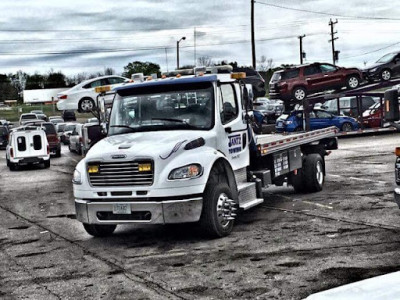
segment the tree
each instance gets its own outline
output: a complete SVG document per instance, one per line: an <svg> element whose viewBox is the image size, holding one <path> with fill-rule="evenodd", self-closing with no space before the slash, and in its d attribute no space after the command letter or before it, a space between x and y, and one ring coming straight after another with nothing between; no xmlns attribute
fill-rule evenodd
<svg viewBox="0 0 400 300"><path fill-rule="evenodd" d="M156 73L159 77L161 74L160 66L157 64L149 62L145 62L135 61L133 63L129 63L128 65L124 67L124 71L123 76L131 79L131 75L135 73L142 73L145 75L150 75Z"/></svg>
<svg viewBox="0 0 400 300"><path fill-rule="evenodd" d="M44 86L44 88L61 88L66 87L66 77L61 71L55 72L54 72L51 70L48 74L45 79Z"/></svg>
<svg viewBox="0 0 400 300"><path fill-rule="evenodd" d="M197 59L198 66L203 66L207 67L215 65L214 64L214 63L211 57L207 56L202 56Z"/></svg>
<svg viewBox="0 0 400 300"><path fill-rule="evenodd" d="M40 89L44 88L45 83L45 79L44 76L37 73L36 73L32 75L27 75L26 79L26 83L25 88L27 90L36 89Z"/></svg>
<svg viewBox="0 0 400 300"><path fill-rule="evenodd" d="M265 72L271 69L272 69L273 65L273 60L271 59L267 59L266 56L262 55L260 59L260 60L257 61L257 70Z"/></svg>
<svg viewBox="0 0 400 300"><path fill-rule="evenodd" d="M9 77L5 74L0 74L0 99L1 101L8 100L12 100L17 99L18 95L18 93L11 83L11 81Z"/></svg>

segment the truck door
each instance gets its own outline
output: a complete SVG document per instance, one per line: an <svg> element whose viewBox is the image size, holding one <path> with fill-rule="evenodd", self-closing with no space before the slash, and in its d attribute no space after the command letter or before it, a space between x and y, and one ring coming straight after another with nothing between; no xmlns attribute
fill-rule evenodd
<svg viewBox="0 0 400 300"><path fill-rule="evenodd" d="M244 116L240 100L242 96L239 86L232 83L221 83L217 89L217 120L216 124L220 124L218 132L218 148L226 157L230 162L234 170L235 170L245 167L249 164L249 149L248 144L249 140L246 121L244 120Z"/></svg>
<svg viewBox="0 0 400 300"><path fill-rule="evenodd" d="M44 142L43 136L44 135L37 132L35 132L35 133L27 135L29 142L29 156L34 157L45 155L47 149L45 149L46 146Z"/></svg>

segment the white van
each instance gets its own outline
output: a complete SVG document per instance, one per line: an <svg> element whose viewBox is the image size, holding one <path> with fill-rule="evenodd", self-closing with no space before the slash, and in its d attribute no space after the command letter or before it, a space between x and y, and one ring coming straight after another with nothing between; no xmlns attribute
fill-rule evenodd
<svg viewBox="0 0 400 300"><path fill-rule="evenodd" d="M43 164L45 168L50 168L50 150L45 131L34 126L31 127L19 128L12 130L9 136L9 143L6 149L6 155L7 165L12 171L17 169L18 166L30 164Z"/></svg>

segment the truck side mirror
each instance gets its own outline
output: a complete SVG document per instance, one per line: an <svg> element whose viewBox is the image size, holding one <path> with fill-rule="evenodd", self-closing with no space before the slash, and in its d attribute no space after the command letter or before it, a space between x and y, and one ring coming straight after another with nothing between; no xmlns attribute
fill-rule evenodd
<svg viewBox="0 0 400 300"><path fill-rule="evenodd" d="M249 92L246 86L244 86L243 89L243 103L246 109L251 110L253 109L253 105L252 100L249 94Z"/></svg>

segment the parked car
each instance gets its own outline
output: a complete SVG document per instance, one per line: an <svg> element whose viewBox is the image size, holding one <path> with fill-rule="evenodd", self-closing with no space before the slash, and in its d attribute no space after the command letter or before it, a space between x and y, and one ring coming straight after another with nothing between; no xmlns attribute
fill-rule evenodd
<svg viewBox="0 0 400 300"><path fill-rule="evenodd" d="M98 77L93 79L87 80L81 83L66 91L61 92L57 95L58 99L57 106L58 110L76 110L80 112L85 112L90 111L96 106L95 101L98 94L95 92L95 88L99 86L109 85L109 86L113 87L121 85L125 82L129 82L131 80L124 77L113 75L106 76Z"/></svg>
<svg viewBox="0 0 400 300"><path fill-rule="evenodd" d="M338 128L342 131L350 131L357 130L359 127L357 120L353 118L345 116L337 116L324 110L317 110L315 109L310 112L310 129L313 130L334 126ZM280 116L276 122L276 132L286 132L303 131L303 110L296 110L287 114L285 113Z"/></svg>
<svg viewBox="0 0 400 300"><path fill-rule="evenodd" d="M381 103L377 102L370 107L365 111L363 113L363 123L364 127L374 128L375 127L381 127L382 117Z"/></svg>
<svg viewBox="0 0 400 300"><path fill-rule="evenodd" d="M270 98L288 100L293 99L301 102L308 94L318 92L336 89L340 89L344 87L351 89L357 88L362 80L362 75L361 71L355 68L347 68L339 67L326 63L313 63L311 64L301 65L274 72L269 84Z"/></svg>
<svg viewBox="0 0 400 300"><path fill-rule="evenodd" d="M76 125L69 137L69 149L72 153L72 151L79 153L77 154L82 154L83 146L83 124L76 124Z"/></svg>
<svg viewBox="0 0 400 300"><path fill-rule="evenodd" d="M339 100L340 110L340 114L341 114L353 117L357 117L358 115L357 101L356 97L340 97ZM338 114L338 103L337 99L333 99L325 102L321 107L329 112L334 114ZM362 114L365 111L370 107L375 104L377 100L370 96L362 96L361 105L360 109Z"/></svg>
<svg viewBox="0 0 400 300"><path fill-rule="evenodd" d="M284 109L284 105L282 100L269 99L264 97L258 97L253 104L254 109L260 111L263 115L267 117L268 120L274 120L274 124L276 119L279 115L281 115Z"/></svg>
<svg viewBox="0 0 400 300"><path fill-rule="evenodd" d="M63 119L60 117L49 117L49 121L55 125L60 123L64 123L65 122L64 119Z"/></svg>
<svg viewBox="0 0 400 300"><path fill-rule="evenodd" d="M74 123L66 123L63 129L62 137L61 139L64 144L69 144L70 140L70 137L75 128L75 126L78 124Z"/></svg>
<svg viewBox="0 0 400 300"><path fill-rule="evenodd" d="M45 113L41 110L33 110L31 111L30 112L30 113L37 114L43 114Z"/></svg>
<svg viewBox="0 0 400 300"><path fill-rule="evenodd" d="M37 114L39 113L36 114L38 119L40 119L44 121L48 121L48 117L44 114Z"/></svg>
<svg viewBox="0 0 400 300"><path fill-rule="evenodd" d="M76 121L76 117L75 112L74 110L64 110L62 113L62 119L64 119L64 121Z"/></svg>
<svg viewBox="0 0 400 300"><path fill-rule="evenodd" d="M242 72L246 73L246 78L242 79L242 81L246 84L251 84L254 96L255 97L261 97L265 96L266 92L265 87L265 81L261 75L257 71L250 67L246 67L242 68L233 68L233 72Z"/></svg>
<svg viewBox="0 0 400 300"><path fill-rule="evenodd" d="M9 136L9 130L7 126L1 125L0 126L0 148L6 149L5 148L7 147Z"/></svg>
<svg viewBox="0 0 400 300"><path fill-rule="evenodd" d="M12 130L9 136L9 143L6 149L6 157L7 165L10 169L12 171L16 170L19 166L31 164L43 164L45 168L50 167L50 150L45 131L35 126L30 127L29 126L22 128L17 128Z"/></svg>
<svg viewBox="0 0 400 300"><path fill-rule="evenodd" d="M37 122L29 122L25 124L28 126L37 126L41 128L45 131L46 135L49 145L50 149L50 153L55 155L56 157L60 157L61 155L61 143L59 138L54 124L50 122L39 122L35 121Z"/></svg>
<svg viewBox="0 0 400 300"><path fill-rule="evenodd" d="M393 52L387 54L382 57L374 64L363 70L363 73L366 79L370 81L379 80L385 81L389 80L393 77L400 75L400 52Z"/></svg>
<svg viewBox="0 0 400 300"><path fill-rule="evenodd" d="M38 118L36 114L32 113L23 113L25 114L21 114L19 122L20 125L23 125L27 122L34 120L38 120Z"/></svg>

